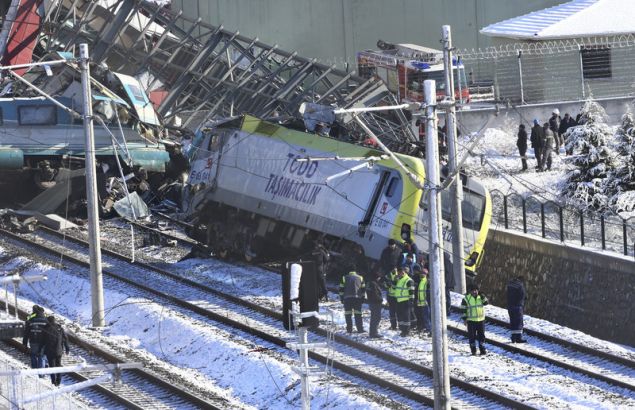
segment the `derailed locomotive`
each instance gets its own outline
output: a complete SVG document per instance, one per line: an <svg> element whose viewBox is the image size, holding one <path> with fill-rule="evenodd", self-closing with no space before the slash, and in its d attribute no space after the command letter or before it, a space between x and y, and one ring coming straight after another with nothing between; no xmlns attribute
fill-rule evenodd
<svg viewBox="0 0 635 410"><path fill-rule="evenodd" d="M361 247L367 257L377 260L389 239L414 241L420 250L427 251L429 218L425 197L396 164L375 148L296 130L247 115L244 115L200 130L190 147L191 170L182 205L191 222L200 228L199 238L221 254L232 252L244 255L247 259L306 253L318 237L333 253L348 256ZM462 206L464 222L466 269L474 271L481 257L491 218L491 199L486 189L472 177L463 177L464 197ZM442 230L445 252L451 252L451 230L449 196L444 192ZM426 174L422 158L396 154L408 169L421 178Z"/></svg>

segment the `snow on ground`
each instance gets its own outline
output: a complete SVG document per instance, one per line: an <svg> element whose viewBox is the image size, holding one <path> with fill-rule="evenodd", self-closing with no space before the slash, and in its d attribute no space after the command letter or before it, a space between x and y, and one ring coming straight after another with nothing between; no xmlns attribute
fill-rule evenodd
<svg viewBox="0 0 635 410"><path fill-rule="evenodd" d="M554 200L558 198L560 190L571 167L567 162L567 158L562 147L559 155L553 155L553 163L550 171L539 172L535 169L536 165L535 154L530 142L528 141L527 161L529 169L522 172L522 164L516 144L518 128L518 123L508 120L499 128L490 128L486 129L476 146L472 151L476 156L469 156L465 164L468 173L475 176L487 186L490 191L497 190L504 194L517 193L523 196L533 195L543 200ZM461 158L471 143L467 135L459 143L459 151ZM526 124L528 135L530 134L530 127Z"/></svg>
<svg viewBox="0 0 635 410"><path fill-rule="evenodd" d="M14 385L10 377L4 377L0 378L0 406L4 409L11 408L9 400L13 400L8 393L14 391L17 395L17 400L21 401L34 396L48 393L55 389L50 382L49 376L42 378L35 376L29 376L23 379L16 380L15 390L13 389ZM30 409L49 409L56 408L79 409L89 409L76 394L63 394L43 399L36 403L31 403L25 404L19 408ZM0 372L12 372L18 370L23 370L29 368L27 363L17 361L17 360L4 352L0 351Z"/></svg>
<svg viewBox="0 0 635 410"><path fill-rule="evenodd" d="M198 320L185 316L171 307L126 294L125 287L111 287L112 283L106 279L104 292L107 328L104 333L113 343L125 348L141 350L144 359L156 362L164 361L175 368L175 374L180 373L192 383L214 392L228 400L232 408L261 408L265 402L270 409L298 408L300 392L299 378L291 369L295 354L221 325L215 326L202 326ZM40 304L61 317L67 328L81 327L85 331L91 324L90 283L86 277L29 261L25 258L10 258L0 265L0 269L13 273L18 269L22 275L47 274L48 280L20 288L21 306L28 310L33 303ZM319 408L343 409L356 408L378 408L382 407L366 399L364 394L352 395L349 388L323 381L314 384L314 407ZM232 278L233 266L224 264L225 278ZM9 258L5 249L0 248L0 257ZM218 269L213 266L206 274L213 275Z"/></svg>

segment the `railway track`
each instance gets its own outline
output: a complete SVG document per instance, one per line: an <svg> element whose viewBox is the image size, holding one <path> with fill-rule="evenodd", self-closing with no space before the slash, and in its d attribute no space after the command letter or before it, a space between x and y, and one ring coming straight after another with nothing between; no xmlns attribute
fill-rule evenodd
<svg viewBox="0 0 635 410"><path fill-rule="evenodd" d="M532 344L512 344L508 342L508 322L488 316L487 338L487 345L495 347L495 352L523 362L534 364L537 359L542 367L554 366L625 390L631 392L635 392L635 355L625 352L623 356L590 347L586 345L533 330L527 329L526 333L532 337ZM458 308L454 308L448 319L448 330L454 334L464 337L468 334L463 325L452 325L460 322ZM140 225L143 230L148 228ZM183 244L192 244L184 241ZM365 349L361 345L359 349Z"/></svg>
<svg viewBox="0 0 635 410"><path fill-rule="evenodd" d="M227 325L280 347L285 346L290 335L281 328L281 316L279 312L216 290L173 273L149 265L138 263L130 265L128 257L104 250L103 271L104 275L149 294L159 303L168 303L184 310L189 316L202 317ZM314 353L311 358L322 363L328 363L343 374L347 374L372 385L399 398L429 405L433 404L433 380L431 368L369 346L353 339L336 334L331 344L330 355ZM534 407L458 378L451 378L453 405L459 408L471 407L488 408L513 407L519 409ZM53 253L57 259L63 253L63 261L86 267L86 246L83 241L67 239L63 247L60 243L60 238L53 233L40 231L33 234L16 235L3 232L22 245L35 248L39 252ZM312 337L312 342L328 341L325 331L320 331Z"/></svg>
<svg viewBox="0 0 635 410"><path fill-rule="evenodd" d="M487 343L501 348L501 353L516 357L539 360L551 366L556 366L577 373L604 383L616 386L625 390L633 391L633 362L623 358L619 358L612 363L609 356L603 356L599 354L594 358L587 348L586 356L581 356L572 360L567 355L576 356L570 351L560 352L561 360L557 359L559 347L544 344L537 346L533 343L529 346L518 347L501 341L506 339L506 330L501 328L501 340L496 340L496 336ZM377 349L370 347L363 343L359 343L349 338L336 335L336 340L346 346L365 352L370 355L377 354ZM425 375L426 371L423 366L413 366L410 360L398 357L388 353L385 360L393 363L402 361L399 365ZM278 320L280 314L258 305L250 307L270 317L274 317ZM236 304L249 307L249 302L227 295L219 295ZM191 285L207 292L218 292L194 281ZM460 385L462 380L456 379L452 381L453 385ZM548 354L532 352L535 348L547 352ZM461 333L462 329L455 327L453 331ZM183 278L177 275L176 280L183 282ZM125 261L125 256L119 255ZM465 389L470 391L470 385ZM595 361L596 365L589 365ZM338 351L343 350L339 346ZM456 397L460 397L459 391ZM410 397L406 393L404 397ZM548 342L556 345L558 343ZM498 332L494 331L493 336ZM372 378L367 380L372 382Z"/></svg>
<svg viewBox="0 0 635 410"><path fill-rule="evenodd" d="M120 381L95 385L89 388L90 393L79 392L90 401L100 406L104 406L110 409L185 409L222 409L227 405L219 400L215 403L204 399L198 395L179 387L144 369L130 369L122 372ZM84 363L90 365L102 365L124 363L119 357L97 345L68 332L70 350L70 354L63 356L63 366L69 366L78 365ZM3 342L5 352L23 362L28 362L29 358L27 349L20 343L12 339ZM104 375L104 371L93 371L87 372L77 371L63 374L63 380L70 379L77 383L86 381ZM20 316L26 316L26 312L20 312Z"/></svg>

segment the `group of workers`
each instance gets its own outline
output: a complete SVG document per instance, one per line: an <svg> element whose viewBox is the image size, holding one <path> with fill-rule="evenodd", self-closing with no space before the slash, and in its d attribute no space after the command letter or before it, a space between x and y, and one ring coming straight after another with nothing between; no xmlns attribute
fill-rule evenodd
<svg viewBox="0 0 635 410"><path fill-rule="evenodd" d="M570 128L578 125L580 115L576 120L567 113L561 119L559 109L555 108L547 122L540 124L539 119L534 119L529 139L535 155L537 171L550 170L552 165L552 153L559 155L560 149L565 143L565 135ZM528 136L524 124L520 124L518 132L516 145L520 153L523 171L528 169L526 153Z"/></svg>
<svg viewBox="0 0 635 410"><path fill-rule="evenodd" d="M363 333L362 304L367 302L370 312L369 338L380 338L378 331L383 303L383 289L386 290L391 330L400 330L401 337L407 337L412 329L427 336L431 335L430 283L427 263L418 262L416 245L408 240L400 246L395 240L390 239L388 245L383 251L375 269L364 275L352 269L342 276L339 288L339 295L344 307L344 313L347 333ZM468 286L468 291L463 297L461 304L462 318L466 326L471 354L476 356L477 348L481 355L487 354L485 343L485 313L484 308L489 302L487 297L480 292L478 285L473 283ZM507 286L507 305L510 318L511 339L512 343L523 343L523 308L525 300L525 289L522 277L514 277ZM451 305L448 298L448 309Z"/></svg>
<svg viewBox="0 0 635 410"><path fill-rule="evenodd" d="M30 352L31 368L60 367L63 352L69 353L69 346L66 334L61 325L57 323L53 315L46 317L44 309L37 305L33 305L32 312L26 319L23 337L23 344ZM52 384L59 386L61 382L61 373L53 373L50 375Z"/></svg>

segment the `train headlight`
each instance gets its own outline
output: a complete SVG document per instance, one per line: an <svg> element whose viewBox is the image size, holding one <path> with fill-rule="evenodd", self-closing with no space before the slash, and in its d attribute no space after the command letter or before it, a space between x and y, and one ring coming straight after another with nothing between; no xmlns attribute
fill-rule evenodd
<svg viewBox="0 0 635 410"><path fill-rule="evenodd" d="M476 252L472 252L469 257L465 262L465 266L471 267L475 265L478 260L479 253L475 251Z"/></svg>

